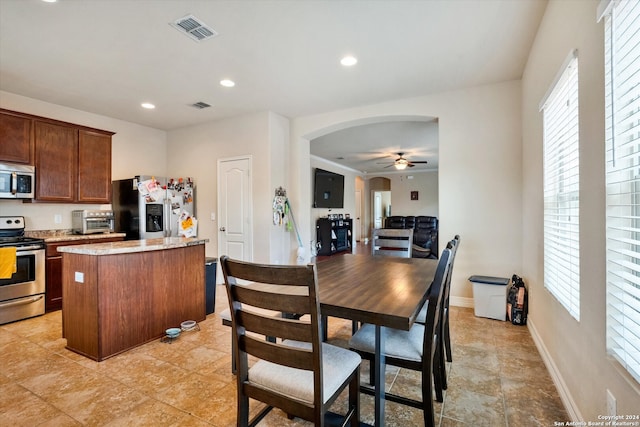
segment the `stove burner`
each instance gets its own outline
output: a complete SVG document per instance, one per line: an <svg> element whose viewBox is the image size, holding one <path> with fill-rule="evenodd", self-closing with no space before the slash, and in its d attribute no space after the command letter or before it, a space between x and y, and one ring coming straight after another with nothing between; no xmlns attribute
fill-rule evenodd
<svg viewBox="0 0 640 427"><path fill-rule="evenodd" d="M44 249L44 240L39 238L24 237L25 230L24 221L24 217L18 216L13 217L0 217L0 247L9 247L13 246L17 247L32 246L36 245Z"/></svg>
<svg viewBox="0 0 640 427"><path fill-rule="evenodd" d="M31 245L40 245L44 243L43 239L34 238L26 237L0 237L0 247L16 246L17 247Z"/></svg>

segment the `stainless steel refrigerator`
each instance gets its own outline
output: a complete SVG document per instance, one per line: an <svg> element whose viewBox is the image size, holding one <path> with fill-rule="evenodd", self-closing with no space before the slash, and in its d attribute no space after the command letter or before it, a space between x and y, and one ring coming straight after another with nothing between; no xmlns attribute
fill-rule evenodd
<svg viewBox="0 0 640 427"><path fill-rule="evenodd" d="M191 178L169 178L147 175L140 175L130 179L112 181L112 206L115 216L115 232L126 232L126 240L132 240L167 237L177 237L185 234L185 225L192 225L195 218L195 187Z"/></svg>

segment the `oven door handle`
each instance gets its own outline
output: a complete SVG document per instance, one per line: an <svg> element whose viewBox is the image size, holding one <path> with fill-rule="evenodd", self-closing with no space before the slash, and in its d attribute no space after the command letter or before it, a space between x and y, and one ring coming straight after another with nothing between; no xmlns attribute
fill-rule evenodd
<svg viewBox="0 0 640 427"><path fill-rule="evenodd" d="M0 308L6 308L16 306L31 304L38 301L45 297L42 295L38 295L27 299L19 299L21 300L6 303L0 304Z"/></svg>
<svg viewBox="0 0 640 427"><path fill-rule="evenodd" d="M27 246L23 246L17 247L17 253L23 255L25 255L24 252L31 251L39 250L43 249L42 246L36 245L31 245Z"/></svg>

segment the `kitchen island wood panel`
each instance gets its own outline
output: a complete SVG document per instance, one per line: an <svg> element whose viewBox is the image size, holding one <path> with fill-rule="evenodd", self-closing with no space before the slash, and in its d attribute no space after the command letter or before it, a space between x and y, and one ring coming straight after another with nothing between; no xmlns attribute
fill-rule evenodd
<svg viewBox="0 0 640 427"><path fill-rule="evenodd" d="M204 241L174 248L169 244L165 250L150 250L145 246L138 252L118 252L118 247L131 242L123 242L87 245L86 253L78 253L84 245L70 247L63 251L63 325L68 349L99 361L163 336L168 327L177 327L185 320L201 321L205 319L205 250ZM189 239L150 239L162 241L189 241ZM107 248L101 251L93 248Z"/></svg>
<svg viewBox="0 0 640 427"><path fill-rule="evenodd" d="M44 237L46 246L45 255L45 272L46 282L45 305L47 313L48 312L62 309L62 254L57 252L58 247L73 245L100 243L123 241L125 236L123 232L114 234L74 235L65 236Z"/></svg>

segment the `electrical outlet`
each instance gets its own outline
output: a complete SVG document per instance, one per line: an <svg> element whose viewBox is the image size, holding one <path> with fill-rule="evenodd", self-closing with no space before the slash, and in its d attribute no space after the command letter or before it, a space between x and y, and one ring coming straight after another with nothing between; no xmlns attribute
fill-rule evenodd
<svg viewBox="0 0 640 427"><path fill-rule="evenodd" d="M616 399L612 393L609 389L606 390L607 394L607 411L609 416L616 416L617 409L616 408Z"/></svg>
<svg viewBox="0 0 640 427"><path fill-rule="evenodd" d="M215 221L216 217L216 214L213 212L212 211L210 215L211 221Z"/></svg>
<svg viewBox="0 0 640 427"><path fill-rule="evenodd" d="M58 214L54 215L54 223L57 224L61 224L62 222L62 216L61 214Z"/></svg>

